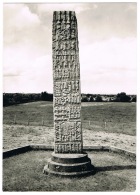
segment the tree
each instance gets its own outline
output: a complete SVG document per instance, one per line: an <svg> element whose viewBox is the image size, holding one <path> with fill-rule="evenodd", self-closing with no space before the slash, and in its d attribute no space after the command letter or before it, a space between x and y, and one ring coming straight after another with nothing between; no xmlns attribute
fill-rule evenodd
<svg viewBox="0 0 140 195"><path fill-rule="evenodd" d="M99 95L98 94L95 98L95 101L98 102L102 102L102 97Z"/></svg>
<svg viewBox="0 0 140 195"><path fill-rule="evenodd" d="M46 101L52 101L53 99L53 94L50 94L46 92L42 92L41 95L41 100Z"/></svg>
<svg viewBox="0 0 140 195"><path fill-rule="evenodd" d="M124 92L120 92L122 93L118 93L116 97L116 101L119 102L129 102L131 98L130 96L126 95L126 93Z"/></svg>
<svg viewBox="0 0 140 195"><path fill-rule="evenodd" d="M9 100L6 94L3 94L3 106L8 106L9 104Z"/></svg>
<svg viewBox="0 0 140 195"><path fill-rule="evenodd" d="M136 96L132 97L131 103L132 102L136 102Z"/></svg>

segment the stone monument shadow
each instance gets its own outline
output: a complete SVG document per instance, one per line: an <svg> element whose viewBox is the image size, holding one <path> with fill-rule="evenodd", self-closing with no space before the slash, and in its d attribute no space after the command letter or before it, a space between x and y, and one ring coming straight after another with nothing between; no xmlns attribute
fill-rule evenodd
<svg viewBox="0 0 140 195"><path fill-rule="evenodd" d="M123 170L127 169L125 170L136 169L136 166L134 165L123 165L125 166L121 165L116 165L114 166L106 166L100 167L96 166L95 170L96 174L98 172L111 171Z"/></svg>

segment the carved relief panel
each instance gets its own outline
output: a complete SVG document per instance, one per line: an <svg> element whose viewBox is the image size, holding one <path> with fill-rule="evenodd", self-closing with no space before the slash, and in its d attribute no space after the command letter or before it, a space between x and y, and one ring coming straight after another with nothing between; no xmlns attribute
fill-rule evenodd
<svg viewBox="0 0 140 195"><path fill-rule="evenodd" d="M60 12L54 12L53 21L53 37L52 41L53 41L52 45L53 53L53 75L54 85L53 83L54 91L54 117L55 139L55 153L77 153L82 151L82 139L81 116L80 114L81 110L81 103L80 80L80 73L79 56L78 41L77 22L75 12L65 11Z"/></svg>

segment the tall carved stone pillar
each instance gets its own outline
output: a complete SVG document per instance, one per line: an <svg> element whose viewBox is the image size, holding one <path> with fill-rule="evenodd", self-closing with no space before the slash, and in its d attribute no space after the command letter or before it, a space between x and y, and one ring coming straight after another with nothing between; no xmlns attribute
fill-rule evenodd
<svg viewBox="0 0 140 195"><path fill-rule="evenodd" d="M53 15L53 32L52 30L53 38L52 42L53 56L53 94L54 96L53 101L54 123L55 135L55 139L54 154L53 152L52 157L48 162L48 163L44 168L44 173L50 173L60 175L72 176L79 175L84 175L93 172L93 167L90 160L87 155L83 153L83 140L82 136L81 113L81 101L80 78L79 50L78 43L78 37L77 22L75 12L71 11L55 11Z"/></svg>

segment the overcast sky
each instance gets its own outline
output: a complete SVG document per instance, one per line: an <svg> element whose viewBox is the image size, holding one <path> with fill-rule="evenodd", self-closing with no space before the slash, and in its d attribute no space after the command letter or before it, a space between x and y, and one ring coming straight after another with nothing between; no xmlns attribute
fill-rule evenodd
<svg viewBox="0 0 140 195"><path fill-rule="evenodd" d="M3 92L31 92L36 93L44 91L53 93L52 60L52 21L53 11L67 10L76 11L78 26L80 61L81 83L81 93L100 93L105 94L125 92L128 94L136 94L136 76L137 72L136 67L136 48L137 44L136 35L137 30L136 3L94 3L48 4L31 4L5 4L3 9L4 13L4 47L3 70Z"/></svg>

